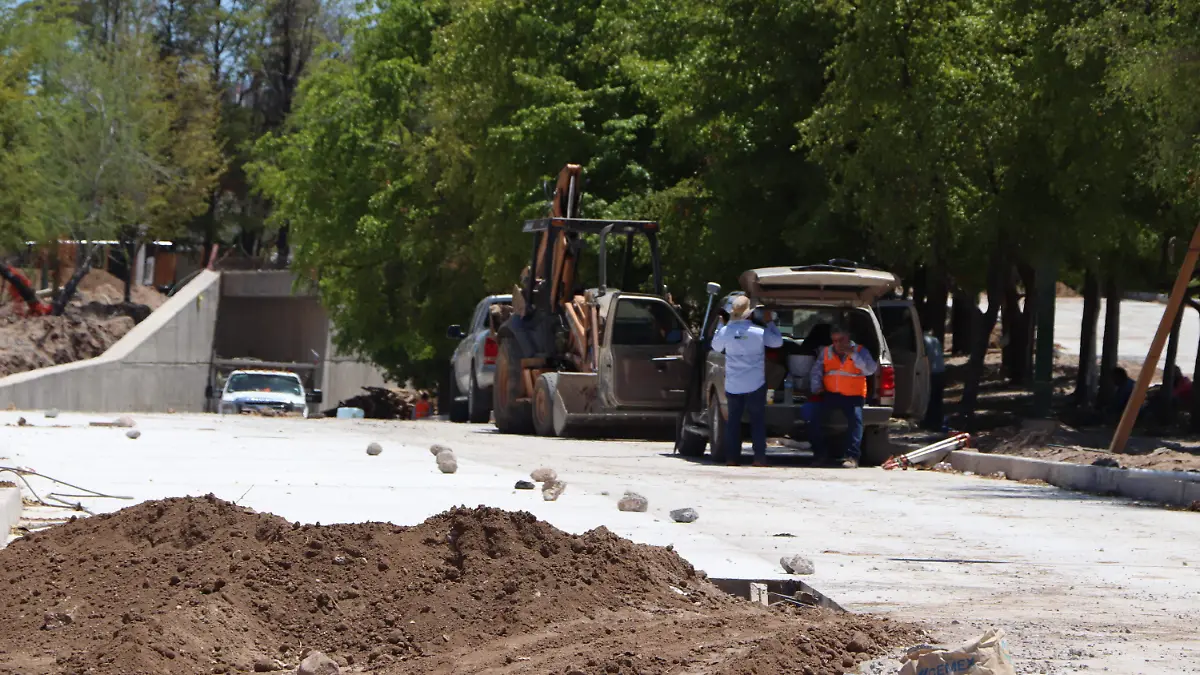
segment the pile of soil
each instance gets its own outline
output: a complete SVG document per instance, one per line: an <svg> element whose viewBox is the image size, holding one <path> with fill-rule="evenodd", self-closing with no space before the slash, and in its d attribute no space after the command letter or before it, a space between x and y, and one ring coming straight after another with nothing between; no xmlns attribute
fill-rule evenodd
<svg viewBox="0 0 1200 675"><path fill-rule="evenodd" d="M165 296L148 287L135 286L132 290L133 303L123 303L123 282L105 271L93 270L81 280L78 291L62 316L27 316L10 302L0 305L0 377L12 374L96 357L100 355L166 300Z"/></svg>
<svg viewBox="0 0 1200 675"><path fill-rule="evenodd" d="M0 673L216 673L293 668L308 649L322 650L350 669L387 673L683 673L841 673L868 657L922 638L913 626L885 619L804 608L770 609L725 595L669 549L632 544L602 528L574 537L528 515L486 508L452 510L409 529L380 523L326 526L293 524L210 497L150 501L114 514L78 520L19 540L0 553L0 576L6 620L0 624Z"/></svg>

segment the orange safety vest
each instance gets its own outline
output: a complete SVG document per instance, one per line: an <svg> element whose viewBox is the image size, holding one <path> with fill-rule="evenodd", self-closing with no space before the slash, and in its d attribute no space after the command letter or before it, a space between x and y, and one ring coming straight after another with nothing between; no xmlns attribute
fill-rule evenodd
<svg viewBox="0 0 1200 675"><path fill-rule="evenodd" d="M431 412L431 404L427 401L418 401L414 407L414 419L421 419L429 417Z"/></svg>
<svg viewBox="0 0 1200 675"><path fill-rule="evenodd" d="M823 347L822 357L823 371L823 386L825 391L850 397L865 397L867 393L867 382L866 377L853 361L852 355L842 359L838 356L832 347ZM853 351L857 352L863 348L856 344Z"/></svg>

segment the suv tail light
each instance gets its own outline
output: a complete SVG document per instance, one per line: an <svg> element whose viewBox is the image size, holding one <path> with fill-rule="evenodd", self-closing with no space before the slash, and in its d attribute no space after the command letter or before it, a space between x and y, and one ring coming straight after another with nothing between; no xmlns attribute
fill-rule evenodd
<svg viewBox="0 0 1200 675"><path fill-rule="evenodd" d="M879 394L880 404L886 406L894 405L896 384L894 367L890 365L882 365L880 368L880 389Z"/></svg>
<svg viewBox="0 0 1200 675"><path fill-rule="evenodd" d="M493 337L489 336L485 338L484 351L484 365L495 365L498 353L498 343Z"/></svg>

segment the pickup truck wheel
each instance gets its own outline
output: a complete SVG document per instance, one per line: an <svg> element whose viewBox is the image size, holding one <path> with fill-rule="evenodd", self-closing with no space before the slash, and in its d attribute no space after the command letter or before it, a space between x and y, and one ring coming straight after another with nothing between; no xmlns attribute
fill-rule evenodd
<svg viewBox="0 0 1200 675"><path fill-rule="evenodd" d="M883 464L888 458L894 454L894 449L889 437L887 426L865 427L861 448L860 466L878 466Z"/></svg>
<svg viewBox="0 0 1200 675"><path fill-rule="evenodd" d="M688 424L688 419L693 413L686 413L680 416L677 431L677 445L679 453L684 456L694 458L703 456L707 445L708 440L704 436L689 429Z"/></svg>
<svg viewBox="0 0 1200 675"><path fill-rule="evenodd" d="M552 374L544 374L539 377L535 388L533 404L533 423L536 433L541 436L552 437L556 435L554 421L554 402L557 386L557 378Z"/></svg>
<svg viewBox="0 0 1200 675"><path fill-rule="evenodd" d="M725 462L724 437L725 433L724 422L719 410L719 402L715 393L710 399L707 414L709 434L710 455L715 462Z"/></svg>
<svg viewBox="0 0 1200 675"><path fill-rule="evenodd" d="M527 434L533 432L533 419L531 403L528 399L520 400L524 395L523 373L521 368L519 347L510 338L500 337L496 371L493 389L495 425L501 433L514 434Z"/></svg>
<svg viewBox="0 0 1200 675"><path fill-rule="evenodd" d="M489 393L478 386L475 367L472 363L470 381L470 388L468 392L468 418L471 423L485 424L490 420L491 410Z"/></svg>
<svg viewBox="0 0 1200 675"><path fill-rule="evenodd" d="M458 390L457 381L453 366L451 366L450 379L450 399L449 418L452 423L465 423L468 419L468 402L460 399L460 394Z"/></svg>

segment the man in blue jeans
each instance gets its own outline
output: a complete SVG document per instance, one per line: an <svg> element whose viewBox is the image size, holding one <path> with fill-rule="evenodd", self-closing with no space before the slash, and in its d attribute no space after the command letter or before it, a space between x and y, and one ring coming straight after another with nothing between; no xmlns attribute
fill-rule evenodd
<svg viewBox="0 0 1200 675"><path fill-rule="evenodd" d="M754 466L766 466L766 432L765 415L766 401L765 348L779 348L783 345L782 335L774 323L772 313L764 311L765 329L756 325L748 318L751 312L749 297L742 295L735 298L730 309L730 321L718 329L712 341L712 350L726 354L725 387L728 412L725 455L727 464L734 466L739 463L741 452L741 421L744 413L749 413L754 456Z"/></svg>
<svg viewBox="0 0 1200 675"><path fill-rule="evenodd" d="M852 342L847 331L838 325L831 330L833 344L819 351L810 375L810 383L812 394L823 394L820 402L814 406L805 406L810 443L816 458L823 459L825 455L825 440L823 430L823 416L830 410L842 410L848 425L848 438L846 450L841 463L842 468L857 468L860 457L863 432L862 411L867 393L867 378L876 372L878 364L868 350Z"/></svg>

